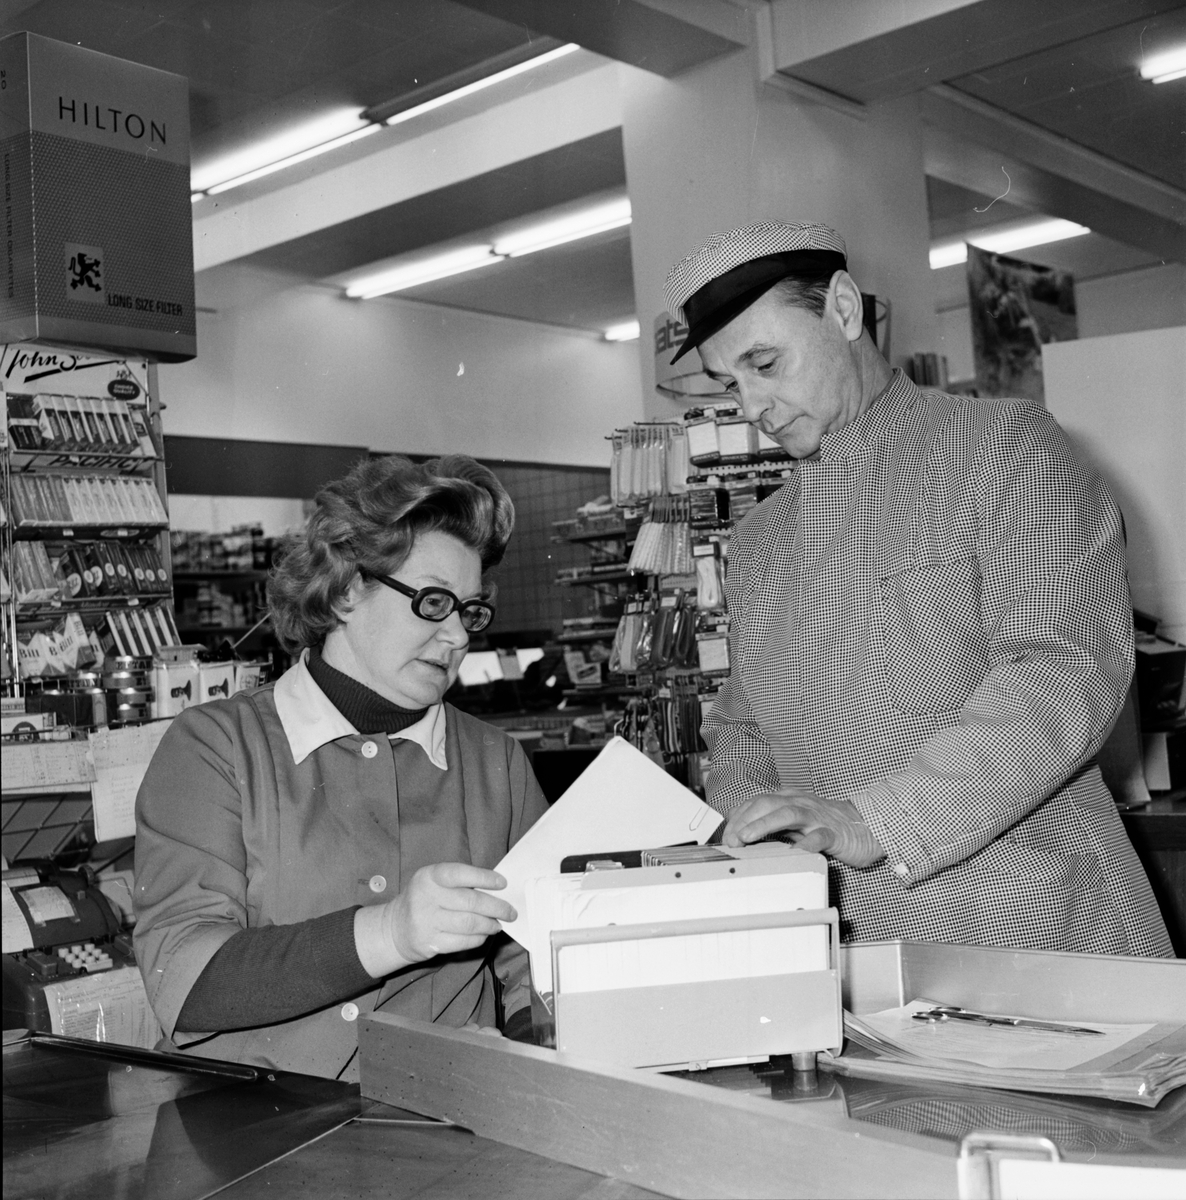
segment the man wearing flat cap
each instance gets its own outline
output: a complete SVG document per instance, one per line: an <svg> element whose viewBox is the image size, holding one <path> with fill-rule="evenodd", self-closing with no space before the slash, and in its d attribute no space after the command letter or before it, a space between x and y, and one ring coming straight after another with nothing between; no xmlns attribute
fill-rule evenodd
<svg viewBox="0 0 1186 1200"><path fill-rule="evenodd" d="M848 272L844 241L824 225L767 222L715 236L670 271L666 299L690 330L677 356L698 348L706 373L737 398L744 416L799 461L789 482L741 521L731 538L727 590L733 667L702 730L712 756L708 800L728 818L724 841L734 846L778 834L830 857L834 899L848 939L906 939L1129 955L1172 955L1166 928L1094 759L1122 705L1133 672L1133 637L1120 514L1101 481L1073 458L1062 430L1044 409L1028 401L968 399L918 387L887 363L864 328L861 292Z"/></svg>

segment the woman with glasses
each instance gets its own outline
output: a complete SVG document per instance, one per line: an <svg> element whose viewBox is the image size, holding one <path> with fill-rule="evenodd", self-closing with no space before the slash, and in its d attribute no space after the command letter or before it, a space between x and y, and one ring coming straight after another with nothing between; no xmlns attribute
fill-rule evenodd
<svg viewBox="0 0 1186 1200"><path fill-rule="evenodd" d="M527 955L499 932L514 910L496 894L506 883L491 869L544 810L545 801L519 745L503 732L443 703L470 642L495 616L485 574L502 559L514 520L513 504L494 474L471 459L453 455L420 466L396 456L364 462L320 493L305 533L291 547L268 584L273 628L300 658L274 685L183 711L163 739L137 797L135 948L150 1000L173 1049L334 1078L357 1079L357 1017L375 1009L454 1026L494 1026L500 1006L508 1036L529 1030Z"/></svg>

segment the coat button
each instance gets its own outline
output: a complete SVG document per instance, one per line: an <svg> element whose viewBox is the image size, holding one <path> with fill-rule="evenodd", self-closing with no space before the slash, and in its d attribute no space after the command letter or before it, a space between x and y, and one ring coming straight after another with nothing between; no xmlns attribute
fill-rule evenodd
<svg viewBox="0 0 1186 1200"><path fill-rule="evenodd" d="M376 874L370 878L368 885L370 889L373 893L379 894L385 891L387 886L387 882L384 876L380 874Z"/></svg>
<svg viewBox="0 0 1186 1200"><path fill-rule="evenodd" d="M342 1006L341 1013L342 1018L348 1022L354 1022L358 1017L360 1011L356 1003L350 1002Z"/></svg>
<svg viewBox="0 0 1186 1200"><path fill-rule="evenodd" d="M909 866L904 863L896 863L892 868L895 873L904 879L910 872Z"/></svg>
<svg viewBox="0 0 1186 1200"><path fill-rule="evenodd" d="M363 743L361 747L361 752L364 757L370 759L375 757L378 752L378 748L375 742L368 740Z"/></svg>

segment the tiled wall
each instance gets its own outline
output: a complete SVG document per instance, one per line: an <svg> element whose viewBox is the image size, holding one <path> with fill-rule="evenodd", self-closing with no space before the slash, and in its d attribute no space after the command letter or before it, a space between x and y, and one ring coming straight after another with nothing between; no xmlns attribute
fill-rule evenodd
<svg viewBox="0 0 1186 1200"><path fill-rule="evenodd" d="M559 633L562 619L594 613L592 589L558 587L554 581L558 568L589 562L589 553L580 546L551 543L552 522L574 517L577 507L609 491L609 470L603 469L486 461L513 498L516 509L515 531L505 557L494 576L498 584L498 616L491 633L547 629Z"/></svg>

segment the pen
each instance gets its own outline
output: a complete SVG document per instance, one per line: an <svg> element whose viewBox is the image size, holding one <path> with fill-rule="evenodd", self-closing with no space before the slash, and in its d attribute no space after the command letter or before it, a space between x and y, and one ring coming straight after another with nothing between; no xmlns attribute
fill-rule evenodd
<svg viewBox="0 0 1186 1200"><path fill-rule="evenodd" d="M973 1012L953 1006L942 1006L913 1014L913 1020L935 1023L950 1020L958 1020L984 1025L1031 1029L1043 1031L1076 1035L1103 1036L1103 1031L1097 1029L1024 1018L992 1015Z"/></svg>

